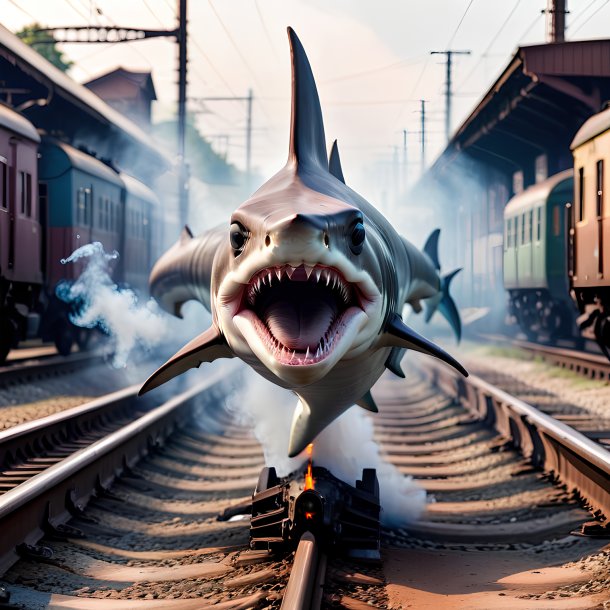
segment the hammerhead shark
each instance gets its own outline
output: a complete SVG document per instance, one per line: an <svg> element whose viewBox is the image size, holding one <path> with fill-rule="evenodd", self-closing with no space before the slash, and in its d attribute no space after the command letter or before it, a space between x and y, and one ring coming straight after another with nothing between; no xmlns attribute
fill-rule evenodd
<svg viewBox="0 0 610 610"><path fill-rule="evenodd" d="M212 312L212 324L206 331L188 343L150 377L140 390L141 394L200 364L222 358L238 357L271 382L293 391L299 399L293 418L288 450L290 458L298 454L330 423L355 403L375 413L378 409L369 391L386 368L403 377L400 361L407 348L437 357L467 376L467 372L451 355L407 326L400 317L405 304L410 304L417 313L427 304L427 319L438 309L448 320L459 340L461 329L460 318L449 292L449 284L455 272L442 279L437 254L438 230L431 235L422 252L401 236L377 209L345 184L336 140L328 159L320 102L311 67L298 36L288 27L292 64L292 108L289 155L285 166L234 211L229 223L195 237L185 227L178 242L159 259L150 275L151 293L164 309L179 316L182 303L195 298Z"/></svg>

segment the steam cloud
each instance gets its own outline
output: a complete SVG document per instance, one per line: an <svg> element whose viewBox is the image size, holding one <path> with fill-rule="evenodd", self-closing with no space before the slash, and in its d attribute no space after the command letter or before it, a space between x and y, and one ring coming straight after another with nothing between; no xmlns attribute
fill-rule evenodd
<svg viewBox="0 0 610 610"><path fill-rule="evenodd" d="M132 289L119 287L111 278L109 272L109 263L119 257L118 252L106 253L101 242L93 242L77 249L67 258L61 260L62 264L74 263L85 258L85 268L75 282L63 281L56 288L56 295L66 303L75 305L75 312L70 314L70 321L77 326L87 328L100 327L110 338L110 348L113 354L112 363L115 368L124 368L134 349L150 349L168 338L168 324L167 317L159 308L152 298L142 303Z"/></svg>
<svg viewBox="0 0 610 610"><path fill-rule="evenodd" d="M315 440L313 456L314 465L326 467L336 476L351 485L361 478L363 468L376 468L379 481L382 511L381 519L383 524L390 527L401 527L414 520L423 512L426 502L426 493L408 476L403 475L395 466L383 460L379 448L373 437L373 423L360 407L352 407L328 426ZM255 435L263 447L266 465L275 466L278 476L285 476L301 467L307 458L302 457L288 458L288 442L292 416L295 405L295 396L290 392L272 384L248 369L243 390L230 398L227 406L253 428Z"/></svg>

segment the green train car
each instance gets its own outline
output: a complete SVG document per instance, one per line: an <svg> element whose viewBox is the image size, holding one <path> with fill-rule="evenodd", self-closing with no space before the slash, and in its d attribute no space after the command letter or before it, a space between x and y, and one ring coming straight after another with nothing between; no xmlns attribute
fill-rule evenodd
<svg viewBox="0 0 610 610"><path fill-rule="evenodd" d="M558 338L573 336L577 312L569 293L568 268L568 208L573 196L573 172L570 168L528 188L511 199L504 210L504 286L508 293L508 312L512 322L517 322L528 338L554 340Z"/></svg>

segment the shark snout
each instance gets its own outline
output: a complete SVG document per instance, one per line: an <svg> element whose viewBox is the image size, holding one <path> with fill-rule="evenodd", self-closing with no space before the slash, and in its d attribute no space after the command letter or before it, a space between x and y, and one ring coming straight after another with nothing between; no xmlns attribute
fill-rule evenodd
<svg viewBox="0 0 610 610"><path fill-rule="evenodd" d="M270 248L289 249L293 254L300 253L310 253L321 250L327 250L342 245L345 240L345 235L349 227L359 220L360 214L358 210L349 211L338 215L327 215L298 213L269 224L265 237L265 245Z"/></svg>

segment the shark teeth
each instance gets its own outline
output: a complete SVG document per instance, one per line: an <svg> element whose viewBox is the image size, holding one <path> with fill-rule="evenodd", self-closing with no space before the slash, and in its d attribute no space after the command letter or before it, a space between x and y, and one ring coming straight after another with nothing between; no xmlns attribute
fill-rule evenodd
<svg viewBox="0 0 610 610"><path fill-rule="evenodd" d="M345 309L333 321L315 346L309 345L305 351L298 351L287 347L274 337L266 323L257 317L255 324L268 352L278 361L283 364L293 366L314 364L327 358L342 335L346 326L345 313L354 304L357 294L356 288L346 281L338 270L328 266L305 264L300 265L288 264L266 268L259 271L252 277L246 288L245 295L248 304L253 310L261 293L269 290L281 283L290 282L300 283L307 282L318 284L333 292L336 298L342 302Z"/></svg>
<svg viewBox="0 0 610 610"><path fill-rule="evenodd" d="M335 268L318 265L303 264L296 266L288 264L264 269L255 274L248 284L246 291L246 299L249 305L253 305L262 288L267 288L284 281L291 281L295 273L299 270L299 281L309 281L320 283L337 292L347 306L353 293L351 286Z"/></svg>

